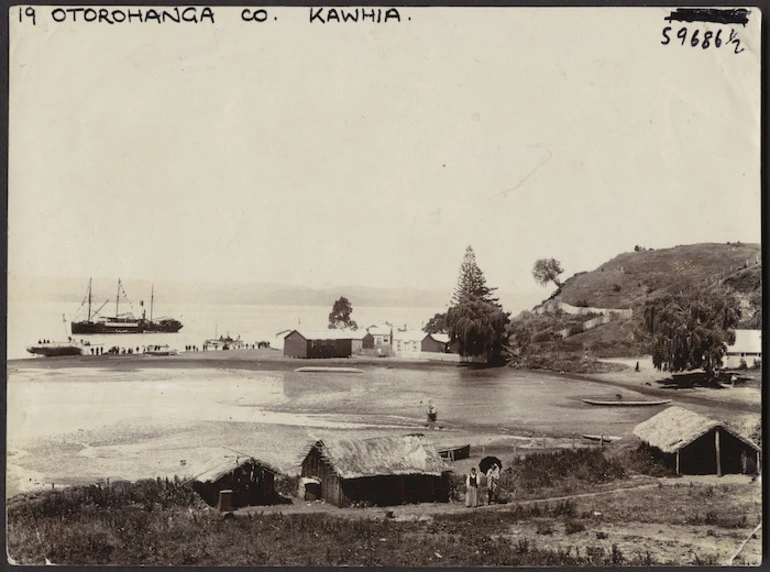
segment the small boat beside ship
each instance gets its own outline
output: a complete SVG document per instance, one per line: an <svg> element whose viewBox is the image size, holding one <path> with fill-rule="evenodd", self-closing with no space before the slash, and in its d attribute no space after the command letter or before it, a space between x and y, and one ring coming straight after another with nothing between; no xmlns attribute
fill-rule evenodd
<svg viewBox="0 0 770 572"><path fill-rule="evenodd" d="M237 350L242 349L248 346L240 337L234 339L228 334L225 336L219 336L219 338L213 338L205 340L203 347L203 351L208 351Z"/></svg>
<svg viewBox="0 0 770 572"><path fill-rule="evenodd" d="M173 348L168 345L155 345L150 347L144 351L145 355L156 356L175 356L179 354L179 351Z"/></svg>
<svg viewBox="0 0 770 572"><path fill-rule="evenodd" d="M39 355L47 357L66 356L71 356L82 355L84 352L84 348L80 343L69 341L53 341L49 342L40 342L27 348L27 352L35 355Z"/></svg>
<svg viewBox="0 0 770 572"><path fill-rule="evenodd" d="M117 334L140 333L176 333L184 326L181 322L173 318L167 318L153 319L154 294L154 286L151 294L150 315L149 320L143 310L141 318L137 318L130 312L121 314L119 310L120 306L121 294L125 297L125 293L121 280L118 280L115 315L108 317L98 317L101 309L107 304L107 300L94 312L92 312L92 280L89 279L87 295L88 312L86 320L71 322L71 330L73 335L88 334ZM81 306L85 304L85 299Z"/></svg>

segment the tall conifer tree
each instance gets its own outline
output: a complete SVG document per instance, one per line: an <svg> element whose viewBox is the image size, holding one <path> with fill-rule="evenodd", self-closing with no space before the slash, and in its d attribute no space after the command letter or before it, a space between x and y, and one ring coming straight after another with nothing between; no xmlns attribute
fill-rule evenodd
<svg viewBox="0 0 770 572"><path fill-rule="evenodd" d="M468 246L460 268L457 287L452 298L452 304L446 315L446 326L452 342L462 356L481 358L487 362L494 362L500 359L507 340L505 332L510 315L503 310L493 292L497 289L487 286L485 278L475 259L475 254L471 246Z"/></svg>
<svg viewBox="0 0 770 572"><path fill-rule="evenodd" d="M466 249L459 273L458 283L452 299L452 304L458 304L463 301L480 300L493 303L497 303L498 299L493 297L492 295L496 288L489 288L486 284L486 280L481 270L476 262L475 254L470 244Z"/></svg>

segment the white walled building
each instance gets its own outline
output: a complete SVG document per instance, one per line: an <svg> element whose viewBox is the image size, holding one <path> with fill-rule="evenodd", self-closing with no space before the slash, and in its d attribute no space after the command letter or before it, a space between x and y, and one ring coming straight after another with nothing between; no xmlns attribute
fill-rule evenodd
<svg viewBox="0 0 770 572"><path fill-rule="evenodd" d="M751 330L737 329L735 332L736 339L734 344L728 346L726 355L723 366L726 368L732 369L742 367L742 361L745 366L750 368L757 363L761 363L762 353L762 334L761 330Z"/></svg>

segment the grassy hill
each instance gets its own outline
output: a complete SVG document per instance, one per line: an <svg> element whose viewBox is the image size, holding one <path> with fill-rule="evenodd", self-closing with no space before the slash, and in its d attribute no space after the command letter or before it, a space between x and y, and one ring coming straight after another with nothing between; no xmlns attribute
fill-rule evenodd
<svg viewBox="0 0 770 572"><path fill-rule="evenodd" d="M566 281L557 296L561 301L578 306L583 305L606 308L632 308L641 304L649 297L688 289L693 286L710 287L723 283L740 294L751 294L760 290L761 272L761 248L759 244L725 244L703 243L656 250L643 250L621 254L590 272L578 273Z"/></svg>
<svg viewBox="0 0 770 572"><path fill-rule="evenodd" d="M522 365L577 371L595 368L585 358L586 354L597 357L637 356L647 352L647 341L640 320L645 302L656 297L697 287L727 293L736 297L740 304L742 317L739 328L761 328L761 248L759 244L730 243L726 244L703 243L656 250L639 248L635 251L621 254L592 271L577 273L566 281L548 300L580 307L626 309L632 309L635 315L629 319L618 318L589 330L581 332L581 323L597 315L576 316L550 311L544 314L526 311L514 319L511 327L512 341ZM558 332L570 331L566 338Z"/></svg>

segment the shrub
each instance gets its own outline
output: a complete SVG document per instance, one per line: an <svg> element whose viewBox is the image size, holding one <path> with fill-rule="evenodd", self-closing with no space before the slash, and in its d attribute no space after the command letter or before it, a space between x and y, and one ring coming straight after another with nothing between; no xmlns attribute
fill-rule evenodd
<svg viewBox="0 0 770 572"><path fill-rule="evenodd" d="M693 561L693 564L697 566L714 566L718 565L719 561L717 556L713 554L709 554L702 557L695 553Z"/></svg>
<svg viewBox="0 0 770 572"><path fill-rule="evenodd" d="M656 477L675 476L675 469L668 464L658 450L651 447L646 443L641 443L636 449L628 452L623 456L624 465L631 471L640 474Z"/></svg>
<svg viewBox="0 0 770 572"><path fill-rule="evenodd" d="M532 343L540 343L545 342L552 341L560 337L555 332L548 330L544 330L534 334L531 339Z"/></svg>
<svg viewBox="0 0 770 572"><path fill-rule="evenodd" d="M274 488L277 493L291 497L297 496L299 481L298 477L285 475L278 475L274 481Z"/></svg>
<svg viewBox="0 0 770 572"><path fill-rule="evenodd" d="M554 452L540 453L533 453L519 459L512 469L520 486L525 489L532 490L552 486L561 481L571 478L594 484L598 484L622 478L626 475L623 465L615 459L607 459L600 449L566 449Z"/></svg>
<svg viewBox="0 0 770 572"><path fill-rule="evenodd" d="M448 484L449 488L449 499L455 501L464 501L465 495L465 476L454 472L449 474L449 480Z"/></svg>
<svg viewBox="0 0 770 572"><path fill-rule="evenodd" d="M569 520L565 522L565 534L570 535L575 533L585 531L585 525L578 521L573 520Z"/></svg>
<svg viewBox="0 0 770 572"><path fill-rule="evenodd" d="M553 517L558 517L562 516L571 517L576 517L575 503L567 498L567 500L559 501L556 505L552 507L550 511Z"/></svg>

